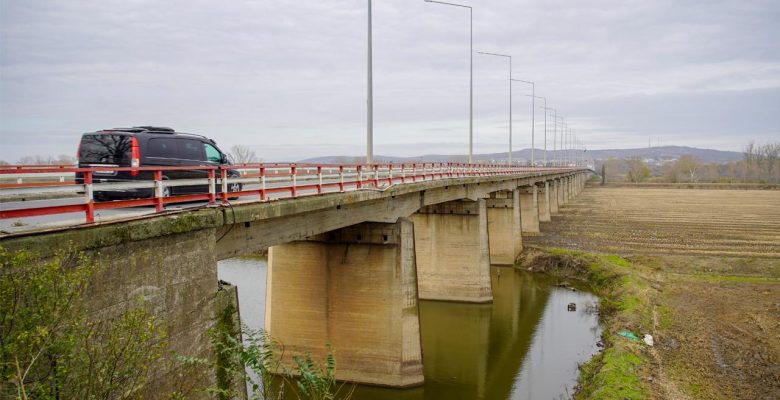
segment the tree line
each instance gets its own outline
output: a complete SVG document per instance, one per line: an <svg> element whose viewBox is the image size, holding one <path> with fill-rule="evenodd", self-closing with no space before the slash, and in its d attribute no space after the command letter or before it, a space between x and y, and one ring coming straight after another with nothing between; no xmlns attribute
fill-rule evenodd
<svg viewBox="0 0 780 400"><path fill-rule="evenodd" d="M652 164L639 157L626 159L612 158L602 161L608 181L647 182L688 183L780 183L780 142L761 145L751 142L743 148L743 159L724 163L705 162L691 155L683 155L678 159Z"/></svg>

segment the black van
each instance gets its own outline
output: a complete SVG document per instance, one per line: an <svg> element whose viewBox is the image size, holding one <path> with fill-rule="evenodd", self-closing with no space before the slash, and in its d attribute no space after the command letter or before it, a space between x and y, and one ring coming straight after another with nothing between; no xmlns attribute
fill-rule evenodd
<svg viewBox="0 0 780 400"><path fill-rule="evenodd" d="M226 156L217 146L213 140L204 136L177 132L173 129L165 127L140 126L131 128L116 128L83 134L78 150L78 168L96 168L93 173L93 183L111 182L150 181L154 179L152 171L101 171L98 167L142 167L159 166L170 167L191 166L195 167L208 166L226 166L231 165ZM133 189L129 190L95 191L94 195L96 200L134 197L153 197L154 189ZM163 180L184 179L208 179L208 170L177 170L175 171L163 171ZM195 185L191 186L164 186L164 197L180 194L208 193L208 185ZM240 191L242 187L240 183L229 183L228 192ZM227 174L228 178L240 178L240 172L229 168ZM80 173L75 175L77 183L83 183L83 177ZM221 185L217 184L217 191L221 192Z"/></svg>

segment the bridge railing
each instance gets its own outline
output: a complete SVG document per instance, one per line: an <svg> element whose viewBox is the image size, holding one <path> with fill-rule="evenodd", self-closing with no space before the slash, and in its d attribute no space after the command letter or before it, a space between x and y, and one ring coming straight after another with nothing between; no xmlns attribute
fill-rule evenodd
<svg viewBox="0 0 780 400"><path fill-rule="evenodd" d="M63 165L0 166L0 219L5 220L58 214L83 213L86 223L94 223L96 211L135 207L153 207L156 214L165 211L165 205L189 202L203 202L212 205L243 197L248 201L263 201L356 190L382 190L394 185L431 180L563 171L573 169L564 167L539 167L454 163L357 164L347 165L322 164L239 164L226 167L213 166L159 167L99 167L81 168ZM35 205L30 202L11 202L15 198L36 195L43 198L52 193L74 195L62 204L49 204ZM178 174L188 175L178 179L168 178ZM110 197L121 198L116 200L101 201Z"/></svg>

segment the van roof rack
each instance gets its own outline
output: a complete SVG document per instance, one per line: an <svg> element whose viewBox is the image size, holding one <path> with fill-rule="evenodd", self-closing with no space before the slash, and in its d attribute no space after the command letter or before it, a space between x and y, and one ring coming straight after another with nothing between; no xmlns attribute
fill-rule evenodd
<svg viewBox="0 0 780 400"><path fill-rule="evenodd" d="M137 126L133 128L135 128L144 130L149 131L161 133L175 133L175 131L173 128L167 127L144 126Z"/></svg>

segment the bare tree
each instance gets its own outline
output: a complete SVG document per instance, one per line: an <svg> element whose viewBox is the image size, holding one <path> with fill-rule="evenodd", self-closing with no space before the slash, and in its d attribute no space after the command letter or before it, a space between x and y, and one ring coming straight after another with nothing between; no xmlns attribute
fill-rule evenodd
<svg viewBox="0 0 780 400"><path fill-rule="evenodd" d="M676 169L680 172L685 174L689 178L689 182L693 183L698 180L697 175L698 171L701 167L701 163L695 158L691 155L684 155L677 161L676 165Z"/></svg>
<svg viewBox="0 0 780 400"><path fill-rule="evenodd" d="M780 143L771 143L760 147L758 150L762 156L762 160L766 164L767 176L767 181L770 182L773 180L773 173L776 167L780 153Z"/></svg>
<svg viewBox="0 0 780 400"><path fill-rule="evenodd" d="M31 156L24 156L20 158L17 162L17 164L24 165L50 165L54 164L69 165L74 165L77 161L75 157L64 154L60 154L60 155L56 157L52 156L43 156L39 155Z"/></svg>
<svg viewBox="0 0 780 400"><path fill-rule="evenodd" d="M628 172L626 178L630 181L636 183L640 182L650 177L651 173L650 169L646 163L639 157L634 157L626 161L628 164Z"/></svg>
<svg viewBox="0 0 780 400"><path fill-rule="evenodd" d="M240 145L236 145L231 147L229 153L228 151L228 156L231 162L236 164L253 163L258 163L262 161L249 146Z"/></svg>

